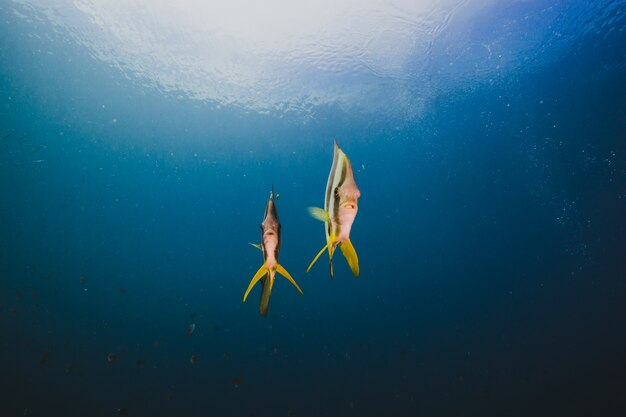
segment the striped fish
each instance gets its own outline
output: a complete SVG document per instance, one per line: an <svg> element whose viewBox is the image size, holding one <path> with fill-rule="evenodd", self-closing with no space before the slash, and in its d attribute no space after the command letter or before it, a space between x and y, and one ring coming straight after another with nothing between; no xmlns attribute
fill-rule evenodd
<svg viewBox="0 0 626 417"><path fill-rule="evenodd" d="M303 293L299 286L286 270L278 263L278 258L281 242L281 226L279 222L278 215L274 198L273 186L265 211L263 220L261 224L262 240L262 244L251 244L263 252L264 262L252 279L243 297L243 302L245 302L251 290L258 281L261 281L262 289L260 301L260 313L263 317L267 314L276 271L290 281L302 295Z"/></svg>
<svg viewBox="0 0 626 417"><path fill-rule="evenodd" d="M309 206L309 213L315 218L325 223L326 244L315 257L307 269L307 273L324 251L328 250L330 261L330 275L332 280L334 274L332 261L336 247L339 246L355 277L359 276L359 267L358 258L350 239L350 231L358 210L358 200L360 196L360 191L356 184L351 164L348 158L335 141L333 163L329 176L326 189L324 209Z"/></svg>

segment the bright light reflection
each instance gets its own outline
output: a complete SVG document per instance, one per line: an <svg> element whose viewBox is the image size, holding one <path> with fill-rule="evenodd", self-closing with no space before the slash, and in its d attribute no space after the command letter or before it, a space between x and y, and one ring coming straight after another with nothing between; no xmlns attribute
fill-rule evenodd
<svg viewBox="0 0 626 417"><path fill-rule="evenodd" d="M276 0L254 1L144 0L13 0L41 15L88 49L94 57L120 68L125 74L162 90L222 105L234 105L262 112L307 112L321 105L336 105L346 110L364 110L370 112L400 112L403 116L414 117L419 114L425 101L455 82L467 86L480 79L493 79L501 76L508 63L519 61L514 54L546 43L542 33L536 27L524 27L525 31L535 30L534 36L517 37L510 25L521 25L525 20L504 20L484 36L472 27L471 20L498 3L494 0L465 1L461 0L319 0L307 2ZM509 38L518 43L513 51L508 50ZM496 19L482 22L491 25ZM467 39L470 34L478 39Z"/></svg>

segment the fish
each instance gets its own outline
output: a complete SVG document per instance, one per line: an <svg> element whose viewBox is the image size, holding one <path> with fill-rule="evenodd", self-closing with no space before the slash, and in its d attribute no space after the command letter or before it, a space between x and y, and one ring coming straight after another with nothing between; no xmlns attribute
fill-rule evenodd
<svg viewBox="0 0 626 417"><path fill-rule="evenodd" d="M360 197L360 191L354 179L354 174L350 160L334 140L334 148L333 162L329 175L325 195L324 208L310 207L308 209L311 216L325 223L326 244L317 254L307 269L308 273L324 251L328 249L330 264L330 278L334 278L333 259L334 253L338 245L355 277L359 277L359 264L358 257L350 238L350 232L358 211L358 201Z"/></svg>
<svg viewBox="0 0 626 417"><path fill-rule="evenodd" d="M258 270L252 279L243 297L243 302L245 302L251 290L259 280L261 282L262 288L259 311L262 316L266 316L268 311L271 294L274 283L276 271L293 284L302 296L303 292L296 282L286 270L283 266L278 263L278 257L281 244L281 229L274 197L274 188L272 185L272 190L266 207L265 212L261 226L261 244L251 244L262 251L264 259L264 263Z"/></svg>

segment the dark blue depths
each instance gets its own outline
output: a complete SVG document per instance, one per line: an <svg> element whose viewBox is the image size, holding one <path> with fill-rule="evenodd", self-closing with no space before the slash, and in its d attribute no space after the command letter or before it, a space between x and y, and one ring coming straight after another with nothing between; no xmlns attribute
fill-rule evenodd
<svg viewBox="0 0 626 417"><path fill-rule="evenodd" d="M626 410L626 260L626 82L626 39L622 29L583 38L577 49L547 66L464 92L449 93L428 104L425 116L408 123L320 111L320 121L304 125L180 100L134 84L71 47L55 56L33 53L55 39L27 39L16 20L2 17L12 24L1 28L0 136L0 414L8 416L187 416L622 415ZM324 243L323 225L307 216L306 206L321 205L335 137L351 159L362 195L352 237L361 265L361 276L355 280L340 256L331 282L325 257L306 275L305 268ZM267 319L258 316L258 287L244 305L240 298L263 257L247 242L258 242L264 207L272 184L276 187L284 240L279 259L305 291L302 298L285 279L278 278ZM75 58L69 67L63 53Z"/></svg>

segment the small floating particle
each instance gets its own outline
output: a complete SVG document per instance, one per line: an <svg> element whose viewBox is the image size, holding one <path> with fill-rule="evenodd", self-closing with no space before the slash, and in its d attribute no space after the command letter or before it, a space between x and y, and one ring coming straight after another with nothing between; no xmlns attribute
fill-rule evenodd
<svg viewBox="0 0 626 417"><path fill-rule="evenodd" d="M129 414L128 409L124 407L120 408L119 408L115 411L117 411L118 415L124 416L128 416Z"/></svg>
<svg viewBox="0 0 626 417"><path fill-rule="evenodd" d="M191 336L195 330L196 325L193 323L192 323L187 326L186 333L189 336Z"/></svg>
<svg viewBox="0 0 626 417"><path fill-rule="evenodd" d="M122 287L121 287L117 289L118 293L120 294L124 294L126 293L126 289Z"/></svg>
<svg viewBox="0 0 626 417"><path fill-rule="evenodd" d="M231 379L231 384L232 384L234 388L239 388L241 385L242 384L242 380L239 378L235 378Z"/></svg>
<svg viewBox="0 0 626 417"><path fill-rule="evenodd" d="M136 361L136 366L143 366L145 364L145 360L142 358L138 358Z"/></svg>
<svg viewBox="0 0 626 417"><path fill-rule="evenodd" d="M153 344L155 348L159 348L163 340L163 337L160 337L156 340L155 340L154 344Z"/></svg>
<svg viewBox="0 0 626 417"><path fill-rule="evenodd" d="M86 277L82 276L80 276L79 281L81 285L85 285L87 281Z"/></svg>
<svg viewBox="0 0 626 417"><path fill-rule="evenodd" d="M107 360L109 363L113 363L117 361L118 358L116 353L114 352L110 352L107 356Z"/></svg>
<svg viewBox="0 0 626 417"><path fill-rule="evenodd" d="M191 355L190 359L190 363L193 365L196 365L199 361L199 357L196 355Z"/></svg>

